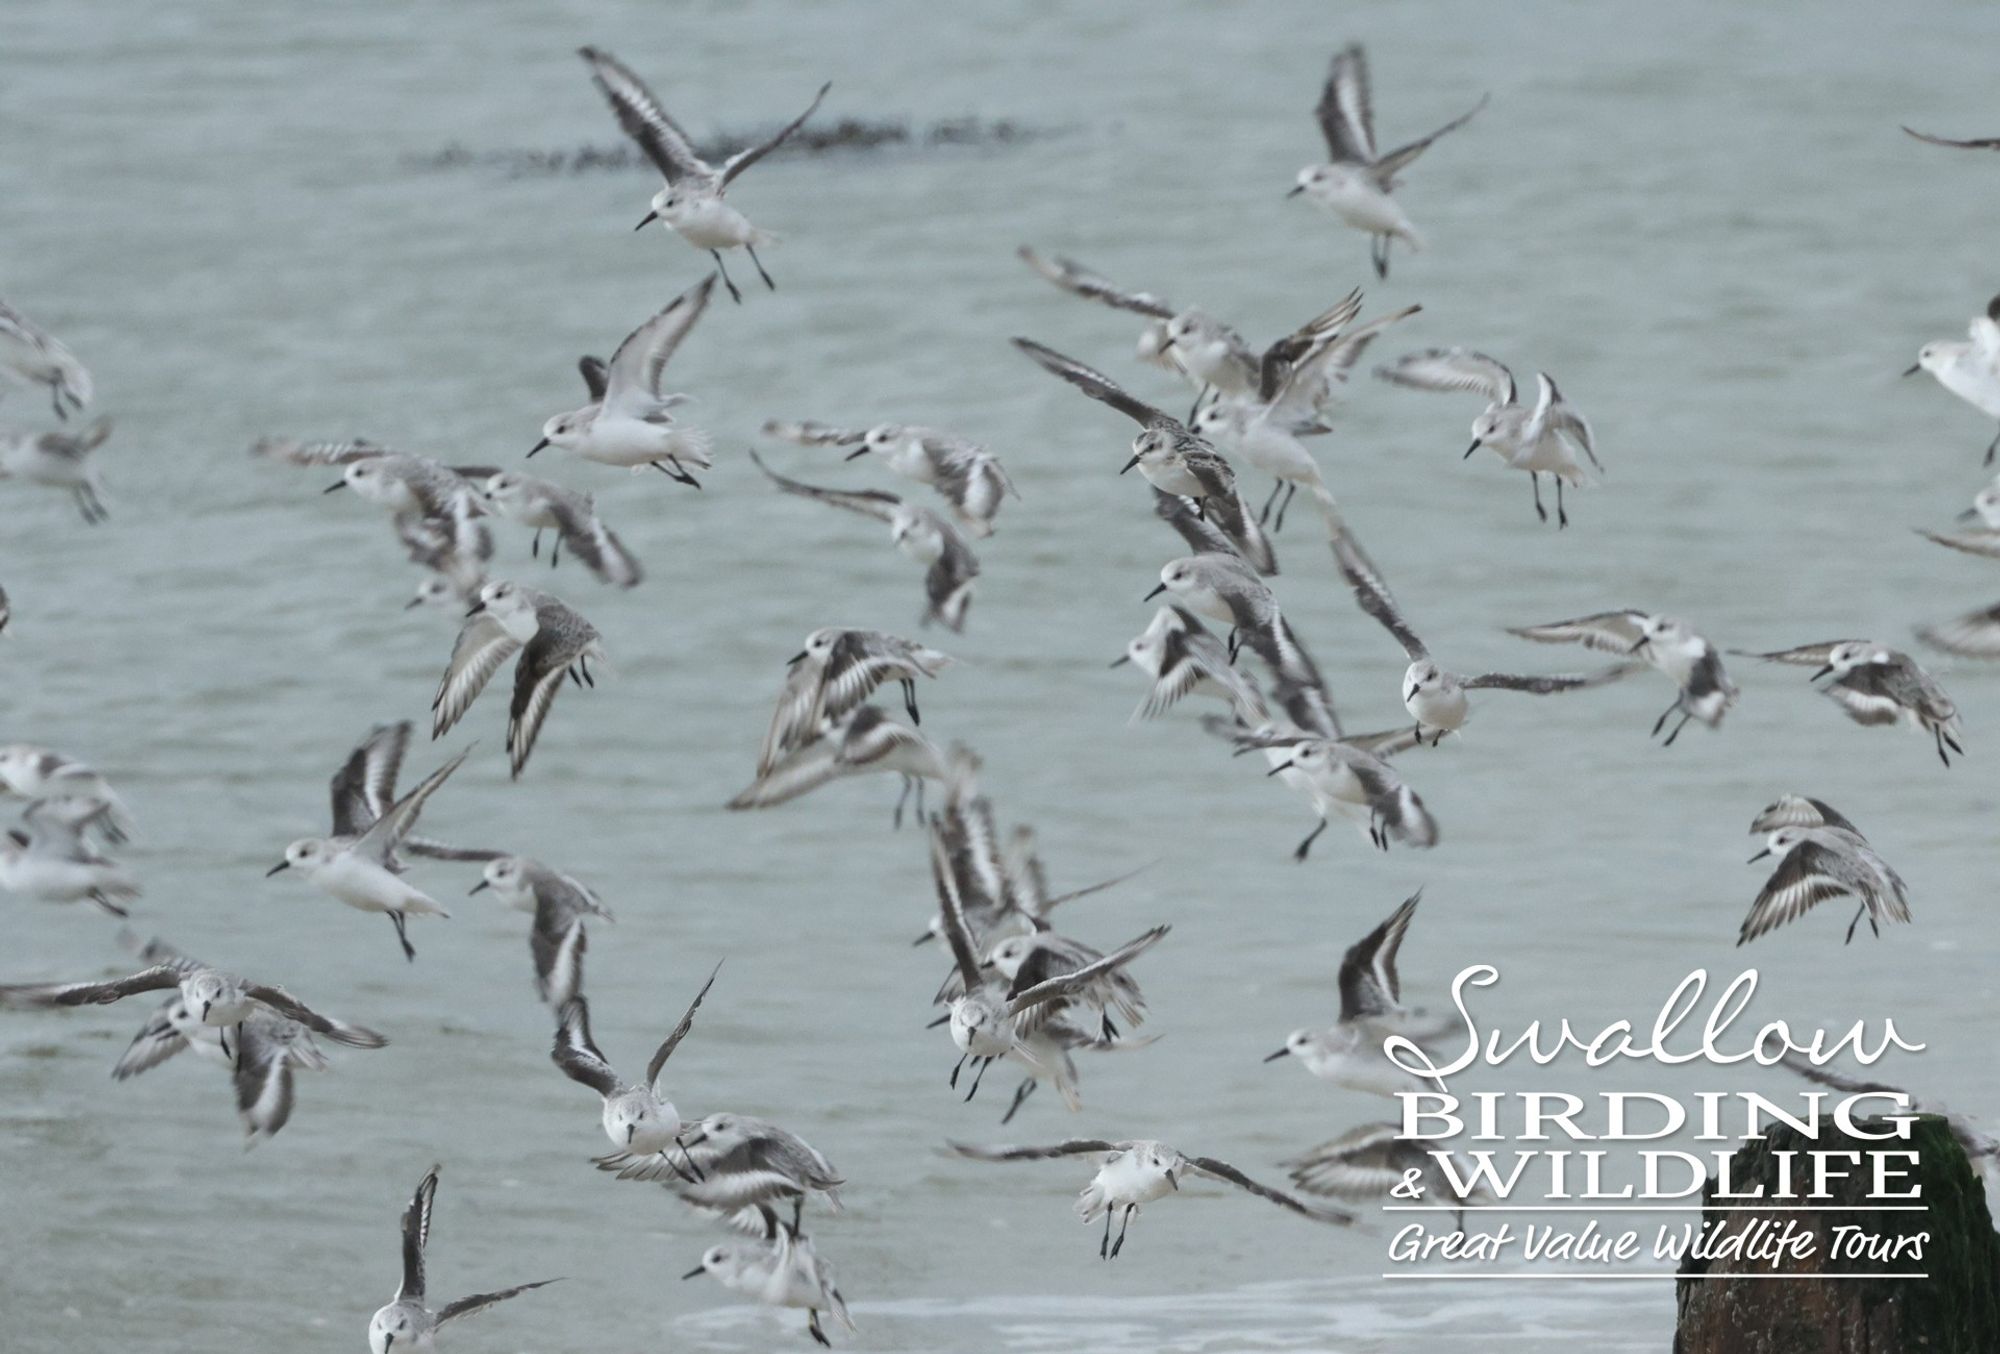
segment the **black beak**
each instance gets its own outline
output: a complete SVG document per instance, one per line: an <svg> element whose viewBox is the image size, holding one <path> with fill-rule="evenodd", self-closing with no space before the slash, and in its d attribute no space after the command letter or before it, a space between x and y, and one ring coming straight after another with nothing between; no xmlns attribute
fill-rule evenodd
<svg viewBox="0 0 2000 1354"><path fill-rule="evenodd" d="M485 603L482 601L474 604L466 613L466 619L481 614L486 608Z"/></svg>
<svg viewBox="0 0 2000 1354"><path fill-rule="evenodd" d="M202 1009L201 1020L205 1023L213 1003L204 1001Z"/></svg>
<svg viewBox="0 0 2000 1354"><path fill-rule="evenodd" d="M911 943L913 948L934 940L936 936L927 930Z"/></svg>
<svg viewBox="0 0 2000 1354"><path fill-rule="evenodd" d="M1634 643L1628 651L1628 653L1637 653L1649 644L1649 639L1646 637L1642 637Z"/></svg>
<svg viewBox="0 0 2000 1354"><path fill-rule="evenodd" d="M1281 1048L1261 1060L1265 1063L1269 1063L1289 1055L1289 1048Z"/></svg>
<svg viewBox="0 0 2000 1354"><path fill-rule="evenodd" d="M483 879L471 889L470 889L467 896L471 896L485 890L490 886L489 881Z"/></svg>
<svg viewBox="0 0 2000 1354"><path fill-rule="evenodd" d="M1955 520L1962 522L1969 522L1980 516L1977 508L1968 508L1958 514Z"/></svg>
<svg viewBox="0 0 2000 1354"><path fill-rule="evenodd" d="M700 1145L707 1141L707 1135L705 1131L690 1139L676 1139L677 1145L681 1146L684 1152L693 1146Z"/></svg>
<svg viewBox="0 0 2000 1354"><path fill-rule="evenodd" d="M395 1337L392 1333L385 1333L384 1340L384 1354L387 1354L393 1345Z"/></svg>
<svg viewBox="0 0 2000 1354"><path fill-rule="evenodd" d="M346 487L346 481L343 479L332 484L323 490L323 494L329 494Z"/></svg>
<svg viewBox="0 0 2000 1354"><path fill-rule="evenodd" d="M1269 769L1266 774L1268 778L1276 775L1285 770L1294 768L1295 762L1288 760Z"/></svg>
<svg viewBox="0 0 2000 1354"><path fill-rule="evenodd" d="M1404 698L1406 704L1413 699L1418 692L1418 687L1414 685L1409 688Z"/></svg>
<svg viewBox="0 0 2000 1354"><path fill-rule="evenodd" d="M935 1019L927 1023L925 1029L935 1029L949 1022L951 1018L948 1012L946 1014Z"/></svg>
<svg viewBox="0 0 2000 1354"><path fill-rule="evenodd" d="M658 219L658 213L649 211L647 215L639 221L634 228L635 232L644 228Z"/></svg>
<svg viewBox="0 0 2000 1354"><path fill-rule="evenodd" d="M531 458L539 452L550 445L549 439L545 437L536 443L527 454L527 458Z"/></svg>
<svg viewBox="0 0 2000 1354"><path fill-rule="evenodd" d="M1291 188L1285 195L1287 199L1298 196L1305 191L1305 187L1302 183Z"/></svg>
<svg viewBox="0 0 2000 1354"><path fill-rule="evenodd" d="M404 605L403 610L408 610L415 609L423 604L423 597L414 597Z"/></svg>
<svg viewBox="0 0 2000 1354"><path fill-rule="evenodd" d="M1142 597L1142 601L1148 601L1167 590L1166 585L1162 583L1146 594Z"/></svg>
<svg viewBox="0 0 2000 1354"><path fill-rule="evenodd" d="M282 860L265 873L267 878L276 874L289 868L289 862Z"/></svg>
<svg viewBox="0 0 2000 1354"><path fill-rule="evenodd" d="M1120 470L1121 475L1127 472L1139 463L1141 458L1135 453Z"/></svg>
<svg viewBox="0 0 2000 1354"><path fill-rule="evenodd" d="M1833 665L1829 663L1813 673L1809 681L1816 681L1835 670Z"/></svg>
<svg viewBox="0 0 2000 1354"><path fill-rule="evenodd" d="M1921 360L1911 366L1901 374L1905 377L1918 373L1922 368Z"/></svg>
<svg viewBox="0 0 2000 1354"><path fill-rule="evenodd" d="M1170 1170L1165 1173L1165 1177L1168 1183L1177 1191L1178 1189L1178 1181L1174 1171Z"/></svg>
<svg viewBox="0 0 2000 1354"><path fill-rule="evenodd" d="M843 459L846 461L851 461L869 453L871 449L864 445L849 453Z"/></svg>
<svg viewBox="0 0 2000 1354"><path fill-rule="evenodd" d="M1131 660L1130 655L1123 655L1111 662L1108 666L1113 669L1128 664Z"/></svg>
<svg viewBox="0 0 2000 1354"><path fill-rule="evenodd" d="M1771 848L1767 847L1754 855L1745 863L1754 863L1771 854Z"/></svg>
<svg viewBox="0 0 2000 1354"><path fill-rule="evenodd" d="M1479 449L1482 444L1482 440L1478 439L1474 439L1461 459L1469 459L1470 456Z"/></svg>
<svg viewBox="0 0 2000 1354"><path fill-rule="evenodd" d="M688 1280L699 1276L705 1272L704 1266L699 1265L690 1271L680 1276L682 1280Z"/></svg>
<svg viewBox="0 0 2000 1354"><path fill-rule="evenodd" d="M633 1124L628 1124L627 1132L628 1142L628 1147L633 1140L637 1126Z"/></svg>

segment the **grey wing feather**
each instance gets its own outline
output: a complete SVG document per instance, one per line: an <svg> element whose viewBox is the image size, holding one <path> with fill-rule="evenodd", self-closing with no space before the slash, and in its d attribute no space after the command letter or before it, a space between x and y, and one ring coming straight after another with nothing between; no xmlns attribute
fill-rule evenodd
<svg viewBox="0 0 2000 1354"><path fill-rule="evenodd" d="M988 1161L1041 1160L1067 1156L1127 1151L1134 1146L1134 1142L1091 1139L1072 1139L1048 1146L983 1146L949 1141L948 1146L955 1154L972 1159Z"/></svg>
<svg viewBox="0 0 2000 1354"><path fill-rule="evenodd" d="M889 523L902 501L897 495L883 491L851 491L813 486L791 479L771 470L753 450L748 453L755 464L781 491L812 499Z"/></svg>
<svg viewBox="0 0 2000 1354"><path fill-rule="evenodd" d="M437 1312L437 1325L441 1326L449 1321L476 1313L499 1302L536 1288L560 1281L558 1278L529 1283L497 1291L464 1297L447 1304Z"/></svg>
<svg viewBox="0 0 2000 1354"><path fill-rule="evenodd" d="M1340 1210L1318 1208L1307 1204L1285 1193L1260 1184L1227 1163L1208 1157L1187 1158L1189 1166L1201 1174L1229 1183L1307 1218L1336 1225L1350 1225L1354 1220L1352 1215Z"/></svg>
<svg viewBox="0 0 2000 1354"><path fill-rule="evenodd" d="M723 962L719 961L708 978L673 1029L654 1053L647 1067L646 1078L648 1086L656 1083L664 1066L679 1044L691 1030L696 1013L716 980Z"/></svg>
<svg viewBox="0 0 2000 1354"><path fill-rule="evenodd" d="M715 171L695 153L686 134L659 103L644 83L611 54L592 47L583 47L578 53L590 66L593 81L609 103L622 129L637 143L671 184L683 177L705 178Z"/></svg>
<svg viewBox="0 0 2000 1354"><path fill-rule="evenodd" d="M1109 378L1086 365L1032 340L1017 337L1012 340L1015 346L1047 371L1067 381L1090 397L1108 405L1144 426L1163 424L1179 428L1180 424L1159 409L1129 394Z"/></svg>
<svg viewBox="0 0 2000 1354"><path fill-rule="evenodd" d="M725 162L720 173L721 183L725 187L742 173L797 132L817 109L832 86L830 81L821 86L811 103L804 111L764 141L734 154Z"/></svg>

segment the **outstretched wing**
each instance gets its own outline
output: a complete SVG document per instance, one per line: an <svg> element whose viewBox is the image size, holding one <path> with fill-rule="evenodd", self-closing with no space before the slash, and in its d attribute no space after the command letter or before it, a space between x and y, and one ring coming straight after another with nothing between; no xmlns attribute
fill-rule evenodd
<svg viewBox="0 0 2000 1354"><path fill-rule="evenodd" d="M474 1314L488 1307L522 1293L561 1280L551 1279L521 1285L498 1291L465 1297L446 1304L437 1314L437 1325L441 1326L454 1319Z"/></svg>
<svg viewBox="0 0 2000 1354"><path fill-rule="evenodd" d="M616 349L606 369L604 405L626 410L641 418L653 412L665 366L704 312L717 276L713 272L679 295L633 331Z"/></svg>
<svg viewBox="0 0 2000 1354"><path fill-rule="evenodd" d="M1428 658L1427 648L1403 617L1379 572L1351 534L1342 529L1331 532L1330 544L1337 564L1354 593L1360 609L1379 623L1399 644L1413 663Z"/></svg>
<svg viewBox="0 0 2000 1354"><path fill-rule="evenodd" d="M619 1086L618 1078L592 1039L589 1027L587 999L578 994L560 1006L551 1057L564 1074L607 1098L616 1094Z"/></svg>
<svg viewBox="0 0 2000 1354"><path fill-rule="evenodd" d="M426 1288L425 1283L424 1252L427 1244L433 1203L441 1167L435 1164L418 1185L411 1203L402 1215L401 1226L403 1249L403 1279L397 1294L397 1301L423 1305Z"/></svg>
<svg viewBox="0 0 2000 1354"><path fill-rule="evenodd" d="M426 802L464 761L472 749L468 746L440 767L387 809L357 841L353 849L363 857L385 864L414 826Z"/></svg>
<svg viewBox="0 0 2000 1354"><path fill-rule="evenodd" d="M1116 308L1164 320L1171 319L1176 312L1167 301L1150 293L1124 291L1074 260L1059 255L1047 259L1025 244L1017 250L1018 256L1042 277L1066 292Z"/></svg>
<svg viewBox="0 0 2000 1354"><path fill-rule="evenodd" d="M520 650L521 644L489 613L482 611L468 619L459 632L449 661L433 700L433 738L441 736L456 724L500 667Z"/></svg>
<svg viewBox="0 0 2000 1354"><path fill-rule="evenodd" d="M1016 1015L1052 1001L1071 996L1088 987L1097 979L1125 965L1163 938L1172 928L1159 924L1110 954L1072 971L1052 977L1010 995L1007 1011L1008 1015Z"/></svg>
<svg viewBox="0 0 2000 1354"><path fill-rule="evenodd" d="M365 741L355 748L330 783L334 836L359 836L387 810L394 798L394 788L412 731L408 720L393 725L376 725Z"/></svg>
<svg viewBox="0 0 2000 1354"><path fill-rule="evenodd" d="M1071 1139L1047 1146L982 1146L949 1141L947 1145L957 1155L975 1160L990 1161L1041 1160L1076 1155L1122 1152L1134 1147L1134 1142L1093 1139Z"/></svg>
<svg viewBox="0 0 2000 1354"><path fill-rule="evenodd" d="M1517 403L1516 385L1510 369L1486 354L1463 348L1438 349L1434 348L1408 354L1374 371L1378 378L1406 387L1436 391L1469 391L1483 396L1493 403Z"/></svg>
<svg viewBox="0 0 2000 1354"><path fill-rule="evenodd" d="M726 161L721 171L721 184L725 187L743 172L795 134L817 109L831 87L831 81L821 86L811 103L804 111L764 141L736 153Z"/></svg>
<svg viewBox="0 0 2000 1354"><path fill-rule="evenodd" d="M1386 187L1393 186L1395 176L1408 166L1431 144L1448 133L1461 127L1485 107L1491 98L1489 94L1483 96L1471 109L1425 136L1405 144L1381 156L1375 165L1376 179Z"/></svg>
<svg viewBox="0 0 2000 1354"><path fill-rule="evenodd" d="M1348 1225L1354 1221L1354 1216L1342 1210L1313 1207L1290 1195L1258 1183L1227 1163L1209 1157L1192 1157L1186 1159L1189 1168L1202 1175L1226 1182L1307 1218L1329 1224Z"/></svg>
<svg viewBox="0 0 2000 1354"><path fill-rule="evenodd" d="M1741 945L1802 916L1817 904L1851 893L1849 882L1827 868L1831 853L1813 843L1806 842L1792 849L1775 870L1754 902L1742 925L1737 943Z"/></svg>
<svg viewBox="0 0 2000 1354"><path fill-rule="evenodd" d="M0 986L0 1007L42 1007L113 1003L128 995L177 987L190 965L185 960L159 964L131 975L106 981L59 984L21 984Z"/></svg>
<svg viewBox="0 0 2000 1354"><path fill-rule="evenodd" d="M774 420L765 420L760 430L766 436L805 446L852 446L862 442L867 434L865 429L838 427L813 420L797 421Z"/></svg>
<svg viewBox="0 0 2000 1354"><path fill-rule="evenodd" d="M1961 140L1947 138L1921 132L1904 125L1901 129L1917 140L1936 145L1952 148L1971 149L2000 150L2000 138L1980 138Z"/></svg>
<svg viewBox="0 0 2000 1354"><path fill-rule="evenodd" d="M695 1015L719 974L722 961L718 961L706 982L690 1004L677 1024L654 1053L647 1067L646 1077L648 1086L656 1083L664 1066L679 1044L691 1030Z"/></svg>
<svg viewBox="0 0 2000 1354"><path fill-rule="evenodd" d="M1626 656L1635 651L1644 636L1640 623L1643 613L1620 609L1542 625L1509 629L1507 633L1539 643L1579 643L1590 649Z"/></svg>
<svg viewBox="0 0 2000 1354"><path fill-rule="evenodd" d="M1337 980L1341 998L1341 1021L1346 1022L1361 1017L1386 1015L1400 1008L1400 985L1395 966L1396 956L1422 896L1421 888L1402 903L1392 915L1344 953Z"/></svg>
<svg viewBox="0 0 2000 1354"><path fill-rule="evenodd" d="M377 1032L323 1016L307 1007L282 988L263 984L245 983L244 990L246 995L292 1020L347 1046L369 1049L386 1047L387 1039Z"/></svg>
<svg viewBox="0 0 2000 1354"><path fill-rule="evenodd" d="M1181 425L1161 410L1129 394L1109 378L1086 365L1032 340L1017 337L1012 340L1015 346L1047 371L1067 381L1092 398L1108 405L1144 426L1167 425L1179 430Z"/></svg>
<svg viewBox="0 0 2000 1354"><path fill-rule="evenodd" d="M1376 158L1369 73L1364 49L1357 42L1341 50L1332 58L1315 114L1334 162L1372 165Z"/></svg>
<svg viewBox="0 0 2000 1354"><path fill-rule="evenodd" d="M814 486L785 477L770 469L752 449L749 454L753 462L781 491L821 502L885 522L890 522L902 501L897 495L883 491L852 491Z"/></svg>
<svg viewBox="0 0 2000 1354"><path fill-rule="evenodd" d="M670 184L686 177L708 177L716 171L696 154L688 137L638 77L609 53L587 45L577 52L589 64L593 80L610 105L622 129L638 144Z"/></svg>

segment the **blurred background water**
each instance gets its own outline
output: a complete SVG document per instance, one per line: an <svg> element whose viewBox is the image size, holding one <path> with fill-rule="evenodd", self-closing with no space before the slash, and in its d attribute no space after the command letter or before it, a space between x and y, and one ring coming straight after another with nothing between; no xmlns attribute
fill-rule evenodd
<svg viewBox="0 0 2000 1354"><path fill-rule="evenodd" d="M588 979L599 1043L635 1068L718 957L729 962L670 1078L683 1109L766 1113L820 1145L849 1176L849 1211L816 1227L863 1331L842 1346L878 1350L1662 1349L1672 1325L1671 1284L1389 1284L1378 1279L1394 1215L1335 1232L1232 1195L1150 1209L1113 1266L1068 1212L1086 1166L987 1167L940 1156L942 1141L1154 1135L1278 1180L1277 1160L1391 1107L1258 1061L1293 1027L1332 1019L1339 953L1420 884L1427 894L1402 958L1407 996L1436 1006L1465 964L1503 969L1478 1009L1494 1021L1645 1019L1690 968L1761 970L1760 1013L1808 1027L1890 1015L1930 1049L1888 1071L1969 1111L1994 1115L1993 672L1937 664L1964 709L1969 759L1946 772L1920 737L1851 726L1794 671L1737 666L1741 708L1663 752L1644 733L1670 694L1656 676L1548 703L1496 694L1463 738L1403 762L1445 832L1436 851L1376 853L1339 824L1298 867L1306 809L1177 716L1129 728L1136 681L1104 667L1151 614L1138 600L1179 547L1118 468L1130 427L1024 363L1004 339L1030 333L1173 402L1186 394L1130 361L1131 319L1059 296L1012 257L1028 241L1272 337L1362 283L1370 310L1425 305L1372 355L1460 342L1554 375L1594 422L1608 475L1557 534L1491 458L1458 459L1476 403L1357 381L1339 431L1316 448L1331 484L1420 630L1460 669L1574 666L1501 630L1620 605L1678 613L1721 644L1766 648L1862 633L1901 643L1913 624L1991 601L2000 573L1921 542L1977 490L1989 427L1930 383L1895 379L1924 340L1957 335L1990 293L1996 161L1916 145L1896 125L1991 135L1992 9L1955 4L1389 6L622 4L278 7L19 2L0 45L2 291L91 365L108 415L111 523L89 531L57 494L1 485L5 737L52 744L104 767L139 816L140 927L392 1034L393 1046L302 1078L292 1126L245 1157L220 1073L179 1063L116 1087L105 1077L141 1007L0 1020L0 1293L10 1350L353 1349L397 1280L396 1217L425 1166L445 1162L430 1272L442 1296L569 1275L447 1336L453 1349L804 1348L800 1323L678 1276L718 1237L663 1194L595 1174L596 1104L550 1066L517 915L469 898L470 869L417 868L456 917L413 926L420 959L404 965L387 928L267 869L290 838L324 830L326 777L372 723L423 716L453 631L439 614L397 611L415 580L376 510L244 454L258 435L363 436L454 460L517 464L548 414L576 405L575 355L607 349L708 265L677 240L630 231L656 181L640 171L538 176L424 164L443 147L561 149L620 141L573 48L609 46L698 134L771 126L833 79L823 118L1002 119L1051 134L994 147L904 148L767 161L731 197L787 242L766 257L781 289L714 305L669 372L719 446L706 491L540 458L532 468L593 492L650 577L621 594L566 566L552 584L603 629L616 675L560 701L525 779L505 778L502 695L488 695L449 741L481 746L426 816L433 834L536 854L596 885L620 920L595 930ZM787 656L820 624L913 628L919 577L870 524L770 493L743 454L764 417L930 422L987 441L1021 488L990 541L958 668L923 693L926 732L976 746L1002 818L1038 825L1058 889L1158 860L1063 922L1103 946L1164 920L1175 932L1141 967L1160 1044L1085 1065L1082 1114L1041 1096L1003 1133L1007 1078L965 1106L943 1085L953 1053L925 1023L941 955L908 946L933 907L921 834L889 830L890 783L859 780L774 812L731 816ZM1781 791L1818 794L1851 815L1909 880L1917 924L1842 948L1844 916L1814 915L1738 954L1734 930L1764 875L1743 865L1749 816ZM1432 248L1369 278L1365 241L1282 194L1323 149L1310 113L1331 50L1368 42L1383 143L1420 135L1492 90L1492 106L1417 164L1401 196ZM1352 604L1302 511L1280 543L1279 595L1355 728L1397 723L1401 655ZM7 978L83 977L121 964L105 918L8 900ZM1563 1066L1468 1073L1471 1089L1794 1089L1785 1074ZM893 487L878 467L780 446L770 460L810 480ZM496 569L548 584L512 530ZM39 398L11 394L0 422L39 426Z"/></svg>

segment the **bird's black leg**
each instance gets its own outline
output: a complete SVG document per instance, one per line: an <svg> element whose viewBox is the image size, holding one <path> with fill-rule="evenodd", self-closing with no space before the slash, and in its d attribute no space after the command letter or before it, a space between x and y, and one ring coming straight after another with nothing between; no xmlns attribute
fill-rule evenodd
<svg viewBox="0 0 2000 1354"><path fill-rule="evenodd" d="M1563 503L1563 481L1560 475L1554 476L1556 486L1556 494L1558 506L1558 518L1559 530L1567 526L1566 512Z"/></svg>
<svg viewBox="0 0 2000 1354"><path fill-rule="evenodd" d="M906 678L901 680L900 684L902 688L907 712L911 717L913 723L921 723L917 705L915 683L911 680Z"/></svg>
<svg viewBox="0 0 2000 1354"><path fill-rule="evenodd" d="M1693 716L1690 713L1684 711L1680 720L1664 741L1663 746L1671 747L1679 735Z"/></svg>
<svg viewBox="0 0 2000 1354"><path fill-rule="evenodd" d="M974 1076L971 1087L964 1100L968 1103L976 1094L983 1079L984 1072L996 1059L992 1057L986 1057L981 1062Z"/></svg>
<svg viewBox="0 0 2000 1354"><path fill-rule="evenodd" d="M1241 636L1239 627L1232 626L1227 639L1227 651L1229 662L1233 666L1239 651L1241 642Z"/></svg>
<svg viewBox="0 0 2000 1354"><path fill-rule="evenodd" d="M1272 529L1274 533L1281 532L1286 514L1298 488L1297 482L1291 482L1284 501L1279 508L1276 521Z"/></svg>
<svg viewBox="0 0 2000 1354"><path fill-rule="evenodd" d="M710 252L715 261L719 273L733 301L740 304L742 299L739 290L728 275L721 255L718 250L711 249Z"/></svg>
<svg viewBox="0 0 2000 1354"><path fill-rule="evenodd" d="M1544 523L1549 519L1539 493L1539 473L1530 471L1535 507L1539 519Z"/></svg>
<svg viewBox="0 0 2000 1354"><path fill-rule="evenodd" d="M1261 526L1268 521L1279 496L1287 483L1282 479L1276 479L1273 489L1258 517L1258 521Z"/></svg>
<svg viewBox="0 0 2000 1354"><path fill-rule="evenodd" d="M897 829L901 827L905 805L911 794L914 779L906 775L902 779L903 783L901 792L892 816L892 826Z"/></svg>
<svg viewBox="0 0 2000 1354"><path fill-rule="evenodd" d="M50 384L52 405L56 417L62 421L67 421L68 415L61 400L61 387L57 381L52 380ZM1988 460L1992 460L1992 454L1989 449Z"/></svg>
<svg viewBox="0 0 2000 1354"><path fill-rule="evenodd" d="M571 665L566 671L568 676L572 682L578 689L582 689L582 682L574 665Z"/></svg>
<svg viewBox="0 0 2000 1354"><path fill-rule="evenodd" d="M1940 730L1945 744L1953 751L1963 756L1963 749L1956 741L1948 731L1943 730L1941 725Z"/></svg>
<svg viewBox="0 0 2000 1354"><path fill-rule="evenodd" d="M1194 402L1191 406L1187 421L1191 425L1211 391L1211 387L1205 382L1201 387Z"/></svg>
<svg viewBox="0 0 2000 1354"><path fill-rule="evenodd" d="M1381 235L1371 236L1371 260L1378 277L1385 280L1388 274L1388 237Z"/></svg>
<svg viewBox="0 0 2000 1354"><path fill-rule="evenodd" d="M681 464L675 456L670 455L665 458L671 469L668 473L677 480L699 490L703 486Z"/></svg>
<svg viewBox="0 0 2000 1354"><path fill-rule="evenodd" d="M1950 761L1944 745L1943 732L1942 727L1933 727L1934 741L1939 756L1944 765L1949 767Z"/></svg>
<svg viewBox="0 0 2000 1354"><path fill-rule="evenodd" d="M415 950L408 940L406 932L406 919L400 911L390 911L388 914L394 925L402 949L406 956L406 960L413 962L415 957Z"/></svg>
<svg viewBox="0 0 2000 1354"><path fill-rule="evenodd" d="M1039 1082L1031 1075L1019 1085L1001 1122L1003 1126L1009 1123L1023 1103L1036 1088Z"/></svg>
<svg viewBox="0 0 2000 1354"><path fill-rule="evenodd" d="M1990 465L1995 461L1996 451L2000 451L2000 433L1996 433L1995 438L1989 444L1984 457L1984 464Z"/></svg>
<svg viewBox="0 0 2000 1354"><path fill-rule="evenodd" d="M559 564L559 558L562 539L559 532L556 538L552 545L551 560L551 567L554 568Z"/></svg>
<svg viewBox="0 0 2000 1354"><path fill-rule="evenodd" d="M1129 1204L1124 1207L1122 1220L1118 1235L1110 1250L1109 1258L1116 1258L1122 1249L1131 1216L1136 1206Z"/></svg>
<svg viewBox="0 0 2000 1354"><path fill-rule="evenodd" d="M805 1194L801 1193L794 1197L794 1216L792 1226L792 1232L795 1238L801 1235L800 1229L802 1221L802 1213Z"/></svg>
<svg viewBox="0 0 2000 1354"><path fill-rule="evenodd" d="M1314 841L1327 827L1327 820L1322 817L1317 826L1299 843L1293 854L1295 861L1302 862L1307 859L1310 847Z"/></svg>
<svg viewBox="0 0 2000 1354"><path fill-rule="evenodd" d="M582 673L584 683L594 690L594 680L588 667L588 657L584 656L579 659L578 665Z"/></svg>
<svg viewBox="0 0 2000 1354"><path fill-rule="evenodd" d="M1111 1235L1112 1211L1108 1206L1105 1212L1105 1224L1104 1235L1100 1245L1100 1259L1109 1259Z"/></svg>
<svg viewBox="0 0 2000 1354"><path fill-rule="evenodd" d="M538 559L539 557L539 541L542 533L541 529L537 529L531 541L531 556Z"/></svg>
<svg viewBox="0 0 2000 1354"><path fill-rule="evenodd" d="M818 1309L810 1309L808 1324L809 1333L815 1342L824 1347L831 1348L831 1342L820 1327Z"/></svg>
<svg viewBox="0 0 2000 1354"><path fill-rule="evenodd" d="M970 1054L963 1054L955 1065L950 1075L948 1083L951 1088L955 1090L959 1077L960 1071Z"/></svg>
<svg viewBox="0 0 2000 1354"><path fill-rule="evenodd" d="M1658 719L1652 729L1650 736L1658 736L1667 719L1681 709L1682 701L1678 696L1676 701L1667 708Z"/></svg>
<svg viewBox="0 0 2000 1354"><path fill-rule="evenodd" d="M1195 510L1198 521L1207 521L1206 512L1206 495L1194 499Z"/></svg>
<svg viewBox="0 0 2000 1354"><path fill-rule="evenodd" d="M1867 911L1866 904L1863 903L1850 923L1844 943L1851 943L1855 931L1860 921Z"/></svg>
<svg viewBox="0 0 2000 1354"><path fill-rule="evenodd" d="M768 290L775 291L775 283L765 269L752 246L746 244L745 248L755 267L761 279L766 285Z"/></svg>

